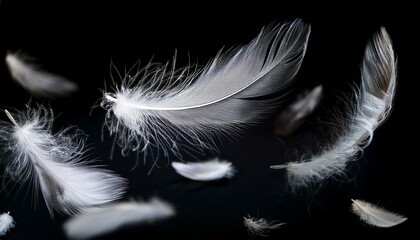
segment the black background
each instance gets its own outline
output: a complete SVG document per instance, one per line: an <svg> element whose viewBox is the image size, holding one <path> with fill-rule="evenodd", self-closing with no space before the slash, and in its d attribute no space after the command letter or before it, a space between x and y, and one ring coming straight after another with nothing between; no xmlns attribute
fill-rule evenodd
<svg viewBox="0 0 420 240"><path fill-rule="evenodd" d="M391 5L381 1L360 4L348 3L335 4L278 2L229 6L209 2L190 4L131 4L82 1L43 3L36 1L4 1L0 2L0 55L3 59L8 51L21 50L38 59L45 69L65 76L79 84L81 91L70 97L50 101L32 98L33 102L49 104L57 116L54 130L70 125L76 126L89 135L88 143L92 148L92 156L129 180L130 188L125 198L148 199L153 196L158 196L174 204L178 216L155 224L129 227L99 239L160 239L179 237L187 239L245 239L250 237L242 222L246 214L288 223L281 228L271 232L267 239L414 239L420 236L414 229L418 226L418 164L416 159L418 130L416 115L418 108L417 92L418 66L418 40L415 35L419 28L414 16L415 7L397 2ZM242 137L234 140L225 139L218 143L221 157L232 162L238 171L234 179L212 183L198 183L182 179L173 170L164 158L158 160L159 166L148 175L153 159L134 167L136 163L135 153L125 158L117 154L109 161L112 141L105 129L105 140L101 142L101 132L105 111L97 107L90 116L91 109L102 95L101 90L110 79L109 65L112 60L119 70L132 66L137 60L163 62L171 60L177 48L179 66L186 65L189 61L203 65L222 48L246 44L256 36L264 25L289 21L299 17L313 26L307 54L294 86L294 92L323 83L325 96L321 106L299 131L291 138L279 140L272 133L272 120L267 120L243 133ZM385 26L393 41L399 64L398 85L394 109L389 119L376 131L372 144L366 149L362 158L348 167L348 178L341 177L324 182L322 186L291 193L287 186L283 171L269 169L269 165L296 160L302 155L325 146L329 136L332 107L342 107L339 101L349 95L352 83L359 83L359 68L366 43L380 26ZM51 219L41 198L35 207L24 186L20 191L3 191L0 196L0 212L10 211L18 224L3 239L66 239L60 227L67 217L57 214ZM362 223L350 211L351 198L363 199L409 217L406 222L393 228L383 229L372 228ZM23 109L31 98L29 94L12 80L3 62L0 66L0 107ZM203 160L213 156L196 156Z"/></svg>

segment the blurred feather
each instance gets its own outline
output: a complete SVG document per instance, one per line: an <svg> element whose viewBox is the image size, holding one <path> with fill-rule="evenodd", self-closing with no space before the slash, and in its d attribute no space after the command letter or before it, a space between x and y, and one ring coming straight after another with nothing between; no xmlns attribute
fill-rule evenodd
<svg viewBox="0 0 420 240"><path fill-rule="evenodd" d="M123 202L107 205L95 212L88 213L75 216L64 223L63 227L67 236L72 239L85 239L94 237L115 231L125 226L144 223L150 223L168 218L175 215L175 210L172 205L157 198L155 198L147 202Z"/></svg>
<svg viewBox="0 0 420 240"><path fill-rule="evenodd" d="M280 223L276 221L269 221L263 218L258 219L254 218L248 216L243 218L244 220L244 224L248 229L248 230L251 235L266 236L270 230L273 230L278 228L287 223Z"/></svg>
<svg viewBox="0 0 420 240"><path fill-rule="evenodd" d="M394 226L399 224L407 220L407 218L397 214L388 211L384 209L364 201L360 200L352 200L352 212L359 216L362 221L372 226L385 228Z"/></svg>
<svg viewBox="0 0 420 240"><path fill-rule="evenodd" d="M108 170L96 168L83 163L84 146L85 142L80 132L70 133L71 129L69 128L52 135L52 112L40 106L35 110L28 106L26 112L19 112L13 115L6 110L4 111L12 123L0 121L0 143L4 153L2 157L6 165L6 174L14 180L22 183L28 181L34 184L35 193L40 189L51 216L54 209L61 213L71 214L94 210L98 205L107 203L119 199L124 194L126 187L126 181Z"/></svg>
<svg viewBox="0 0 420 240"><path fill-rule="evenodd" d="M10 212L8 212L0 215L0 236L2 236L6 234L9 230L15 226L15 223L12 216L11 217Z"/></svg>
<svg viewBox="0 0 420 240"><path fill-rule="evenodd" d="M227 161L223 161L216 158L215 159L203 162L189 162L191 163L173 162L171 163L173 168L175 169L177 173L185 177L193 180L202 181L210 181L219 179L224 178L229 178L233 177L234 173L234 169L231 163Z"/></svg>
<svg viewBox="0 0 420 240"><path fill-rule="evenodd" d="M347 163L356 159L359 152L369 145L372 139L374 130L382 123L386 120L391 110L396 86L396 63L390 38L385 29L381 29L368 44L366 48L361 71L362 82L359 91L355 90L356 106L348 105L348 116L344 118L338 118L335 120L339 126L344 126L344 130L337 131L338 136L335 142L324 150L305 161L288 163L284 165L280 165L270 166L274 169L286 169L289 183L292 188L302 186L306 186L311 183L319 182L335 174L343 174Z"/></svg>

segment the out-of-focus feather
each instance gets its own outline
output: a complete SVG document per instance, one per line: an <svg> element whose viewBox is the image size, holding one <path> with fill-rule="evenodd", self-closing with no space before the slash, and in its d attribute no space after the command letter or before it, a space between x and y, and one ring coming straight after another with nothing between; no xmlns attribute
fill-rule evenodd
<svg viewBox="0 0 420 240"><path fill-rule="evenodd" d="M248 216L243 218L244 220L244 224L248 229L248 230L251 235L268 236L269 231L272 230L276 229L287 223L280 223L276 221L270 221L263 218L258 219L254 218Z"/></svg>
<svg viewBox="0 0 420 240"><path fill-rule="evenodd" d="M280 137L286 137L292 135L304 122L307 117L315 110L319 103L321 99L322 95L322 85L319 85L310 91L303 94L294 102L287 107L277 118L275 124L275 134Z"/></svg>
<svg viewBox="0 0 420 240"><path fill-rule="evenodd" d="M193 180L202 181L208 181L217 180L223 178L229 178L233 177L234 173L234 169L231 163L227 161L223 161L216 158L215 159L203 162L189 162L191 163L173 162L171 163L173 168L175 169L177 173L185 177Z"/></svg>
<svg viewBox="0 0 420 240"><path fill-rule="evenodd" d="M168 218L175 215L175 210L172 205L157 198L153 198L150 202L123 202L107 205L95 212L78 215L73 217L64 224L63 227L67 236L73 239L85 239L94 237L115 231L116 230L125 226L144 223L150 223Z"/></svg>
<svg viewBox="0 0 420 240"><path fill-rule="evenodd" d="M401 223L407 220L407 218L400 215L388 211L384 209L367 202L360 200L352 200L352 212L359 216L362 221L372 226L379 227L387 228L388 227L392 227Z"/></svg>
<svg viewBox="0 0 420 240"><path fill-rule="evenodd" d="M51 98L67 96L74 92L78 90L78 86L74 83L68 80L61 76L56 75L52 73L47 72L43 70L37 65L33 64L30 57L20 52L14 53L8 53L6 57L6 62L11 74L12 78L33 95L36 96Z"/></svg>
<svg viewBox="0 0 420 240"><path fill-rule="evenodd" d="M122 154L127 154L130 150L146 152L149 146L155 146L167 155L169 151L178 154L180 142L192 144L198 152L204 148L212 149L214 145L214 138L223 135L233 136L245 127L258 121L267 113L272 111L278 105L280 97L271 97L289 85L299 69L306 51L307 42L310 32L310 26L299 20L290 23L265 29L250 44L223 54L219 53L207 66L199 70L195 70L191 67L175 70L175 64L162 66L150 64L143 70L133 75L127 74L120 85L114 86L114 93L106 92L101 105L108 110L106 117L106 124L112 134L117 134L116 139L122 149Z"/></svg>
<svg viewBox="0 0 420 240"><path fill-rule="evenodd" d="M336 119L338 125L344 126L344 130L339 130L337 139L332 145L328 146L321 152L315 155L306 161L298 162L292 162L285 165L280 165L270 166L274 169L286 168L289 184L293 187L306 186L311 183L319 182L324 179L336 174L343 174L347 163L350 161L355 160L359 152L370 144L373 136L373 132L388 116L391 110L396 86L396 62L390 38L385 29L382 27L379 33L375 34L373 40L368 44L366 48L361 71L361 87L356 93L356 106L349 105L348 110L348 117Z"/></svg>
<svg viewBox="0 0 420 240"><path fill-rule="evenodd" d="M15 226L15 223L12 216L11 217L10 212L8 212L0 215L0 236L2 236L6 234L9 230Z"/></svg>
<svg viewBox="0 0 420 240"><path fill-rule="evenodd" d="M12 123L0 121L0 142L3 153L2 157L6 167L6 172L12 179L22 183L28 181L34 183L35 191L41 191L48 209L53 216L53 208L61 213L72 214L94 210L98 205L107 203L119 199L124 194L126 187L126 181L108 170L89 166L83 163L84 141L80 132L70 133L70 128L66 129L55 134L52 133L52 112L40 106L35 110L28 106L26 112L19 112L13 115L6 110L4 111Z"/></svg>

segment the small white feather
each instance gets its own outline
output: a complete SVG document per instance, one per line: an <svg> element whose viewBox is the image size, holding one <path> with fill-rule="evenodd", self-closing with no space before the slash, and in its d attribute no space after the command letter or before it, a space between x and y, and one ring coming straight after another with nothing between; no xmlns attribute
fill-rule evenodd
<svg viewBox="0 0 420 240"><path fill-rule="evenodd" d="M277 221L270 221L263 218L256 219L249 216L243 218L244 220L244 224L248 229L248 230L251 235L268 236L269 231L280 228L283 225L287 223L280 223Z"/></svg>
<svg viewBox="0 0 420 240"><path fill-rule="evenodd" d="M8 53L6 57L6 62L12 77L19 84L33 95L42 97L53 98L62 96L66 96L78 90L78 86L74 83L68 80L61 76L56 75L42 70L39 66L32 63L32 58L20 52L15 53Z"/></svg>
<svg viewBox="0 0 420 240"><path fill-rule="evenodd" d="M344 118L336 118L337 125L345 127L337 131L337 137L334 143L305 161L288 163L284 165L275 165L270 167L273 169L286 169L289 184L293 188L302 186L306 186L311 183L315 183L334 175L344 174L345 167L349 161L355 160L360 152L369 145L372 139L374 130L387 119L391 110L396 86L396 62L390 38L385 29L382 27L379 33L375 34L373 40L368 44L366 48L361 71L362 73L362 81L359 91L355 91L356 106L349 105L347 110L349 114Z"/></svg>
<svg viewBox="0 0 420 240"><path fill-rule="evenodd" d="M73 239L85 239L94 237L115 231L116 230L123 227L135 224L150 223L168 218L175 215L175 210L172 205L157 198L153 198L150 202L122 202L109 205L102 208L95 212L78 215L73 217L64 223L63 227L67 236Z"/></svg>
<svg viewBox="0 0 420 240"><path fill-rule="evenodd" d="M8 212L0 215L0 236L2 236L6 234L9 230L15 226L15 223L12 216L11 217L10 212Z"/></svg>
<svg viewBox="0 0 420 240"><path fill-rule="evenodd" d="M352 212L359 216L361 220L368 224L372 226L385 228L394 226L402 223L407 220L407 218L398 214L391 212L379 207L367 202L360 200L352 200Z"/></svg>
<svg viewBox="0 0 420 240"><path fill-rule="evenodd" d="M302 125L305 120L316 108L320 102L322 95L322 85L320 85L305 93L298 97L298 99L287 107L277 118L275 124L275 135L282 137L286 137L291 135Z"/></svg>
<svg viewBox="0 0 420 240"><path fill-rule="evenodd" d="M128 74L123 78L120 86L114 86L114 92L105 92L101 106L108 110L105 123L111 134L116 134L116 140L122 149L123 156L130 151L147 152L150 146L155 146L166 155L171 151L175 154L179 154L179 143L195 146L195 151L200 151L204 148L214 149L214 139L222 135L231 137L241 132L245 127L256 123L277 107L281 96L274 97L279 91L284 90L291 83L298 71L303 60L311 27L300 20L294 22L262 30L260 34L249 44L223 54L219 53L207 66L199 70L189 67L176 70L175 63L161 66L157 64L149 64L144 70L132 75Z"/></svg>
<svg viewBox="0 0 420 240"><path fill-rule="evenodd" d="M231 162L226 161L215 158L215 159L203 162L191 162L187 163L177 162L171 162L172 166L176 171L179 174L187 178L198 181L208 181L217 180L223 178L232 178L235 172Z"/></svg>
<svg viewBox="0 0 420 240"><path fill-rule="evenodd" d="M53 208L61 213L71 214L94 210L98 205L109 203L122 197L126 188L126 180L108 170L86 165L83 160L85 138L81 138L81 132L70 133L71 129L69 128L55 134L52 133L52 112L40 106L35 110L28 106L26 112L19 112L14 115L5 110L7 116L12 123L0 121L0 145L4 153L3 158L6 165L6 173L11 179L22 183L28 181L34 184L35 194L40 189L48 209L53 216Z"/></svg>

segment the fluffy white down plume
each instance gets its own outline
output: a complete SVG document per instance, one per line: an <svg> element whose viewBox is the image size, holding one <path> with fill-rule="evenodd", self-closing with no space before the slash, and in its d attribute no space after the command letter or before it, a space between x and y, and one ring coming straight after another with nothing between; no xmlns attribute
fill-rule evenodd
<svg viewBox="0 0 420 240"><path fill-rule="evenodd" d="M54 210L67 214L72 214L80 212L92 211L101 204L105 204L121 198L125 192L126 186L126 180L118 176L109 170L87 165L83 156L85 140L82 136L80 131L73 131L70 127L57 133L52 133L53 116L51 111L41 106L34 108L28 106L26 111L13 114L6 110L4 111L11 122L0 121L0 144L2 153L2 160L6 166L5 173L12 180L20 183L29 182L33 184L35 196L40 189L51 216Z"/></svg>
<svg viewBox="0 0 420 240"><path fill-rule="evenodd" d="M151 223L171 217L175 215L175 208L170 204L157 198L155 198L147 202L140 202L130 201L111 204L102 208L95 212L78 215L73 217L64 223L63 227L67 236L72 239L86 239L110 233L125 226L128 226L136 224Z"/></svg>
<svg viewBox="0 0 420 240"><path fill-rule="evenodd" d="M272 230L280 228L283 225L287 223L280 223L277 221L270 221L263 218L259 218L259 219L248 216L243 218L245 227L247 227L248 230L251 235L266 236L268 236L268 233Z"/></svg>
<svg viewBox="0 0 420 240"><path fill-rule="evenodd" d="M0 236L2 236L6 234L9 230L15 226L15 223L12 216L11 217L10 212L8 212L0 215Z"/></svg>
<svg viewBox="0 0 420 240"><path fill-rule="evenodd" d="M6 57L6 63L13 79L33 95L41 97L53 98L67 96L74 92L78 90L78 86L74 83L61 76L51 73L45 71L41 69L38 65L34 64L32 58L20 52L13 53L9 52Z"/></svg>
<svg viewBox="0 0 420 240"><path fill-rule="evenodd" d="M178 174L182 175L183 177L198 181L208 181L217 180L223 178L230 178L234 176L235 171L232 165L232 163L224 160L220 160L217 158L211 160L203 162L191 162L187 163L179 162L172 162L171 164Z"/></svg>
<svg viewBox="0 0 420 240"><path fill-rule="evenodd" d="M352 212L356 214L362 221L372 226L385 228L392 227L401 223L407 220L407 218L398 214L389 211L379 207L367 202L360 200L352 200Z"/></svg>
<svg viewBox="0 0 420 240"><path fill-rule="evenodd" d="M282 137L286 137L290 136L303 124L305 120L316 108L319 104L322 96L323 88L321 84L311 90L300 95L297 100L290 104L277 118L275 122L275 132L276 136Z"/></svg>
<svg viewBox="0 0 420 240"><path fill-rule="evenodd" d="M175 64L149 64L143 69L134 74L129 73L122 77L122 82L115 83L111 92L105 92L102 101L101 106L107 110L105 123L111 134L116 134L116 141L122 149L123 156L132 150L147 153L150 146L154 146L166 156L171 152L179 157L180 146L185 145L194 151L201 151L205 149L215 149L214 141L221 136L232 137L240 133L243 129L251 124L255 124L278 106L282 95L278 93L287 89L300 68L305 53L310 30L310 26L299 20L290 23L266 28L252 41L248 45L223 53L219 52L214 59L202 69L192 66L176 69Z"/></svg>
<svg viewBox="0 0 420 240"><path fill-rule="evenodd" d="M361 77L362 79L360 88L355 95L356 101L355 106L349 104L347 117L334 119L339 126L344 126L344 129L338 131L336 140L333 144L324 148L321 152L306 160L301 162L293 162L282 165L270 166L274 169L286 169L289 184L292 188L306 186L312 183L317 183L333 175L342 175L348 162L357 159L358 153L370 144L375 129L386 120L392 108L393 100L396 87L396 62L390 38L385 29L382 27L379 33L375 34L373 40L369 42L366 48L361 70Z"/></svg>

